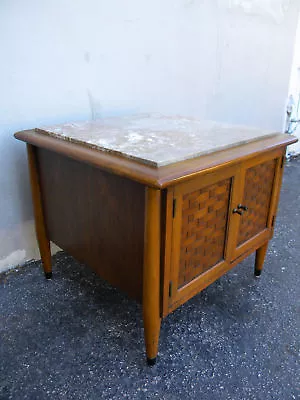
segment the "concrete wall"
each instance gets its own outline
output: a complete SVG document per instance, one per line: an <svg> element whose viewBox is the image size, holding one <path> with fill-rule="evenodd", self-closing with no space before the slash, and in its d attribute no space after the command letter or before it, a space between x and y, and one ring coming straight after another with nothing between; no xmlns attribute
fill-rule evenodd
<svg viewBox="0 0 300 400"><path fill-rule="evenodd" d="M32 212L26 164L25 145L12 139L12 134L17 130L53 123L112 115L147 111L197 116L203 118L282 130L298 10L298 0L126 0L71 0L1 0L0 5L0 45L1 51L0 74L0 241L0 270L38 255L33 232Z"/></svg>
<svg viewBox="0 0 300 400"><path fill-rule="evenodd" d="M289 89L289 95L293 96L294 105L293 110L291 117L293 119L300 119L300 107L298 108L298 103L300 100L300 15L299 17L295 43L294 48L294 55L293 59L291 75ZM298 142L288 147L288 154L292 156L298 156L300 153L300 123L291 125L294 130L293 135L297 136L299 140Z"/></svg>

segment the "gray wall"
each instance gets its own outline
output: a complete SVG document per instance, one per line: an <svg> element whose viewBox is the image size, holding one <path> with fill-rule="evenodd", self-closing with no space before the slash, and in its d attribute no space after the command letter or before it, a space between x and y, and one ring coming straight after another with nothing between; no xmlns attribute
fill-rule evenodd
<svg viewBox="0 0 300 400"><path fill-rule="evenodd" d="M133 0L124 1L118 0L42 0L1 0L0 5L0 46L1 50L0 75L0 189L0 270L38 255L34 235L25 150L25 145L12 139L12 134L17 130L53 123L94 118L104 116L148 111L196 116L203 118L281 130L283 126L284 111L288 87L299 2L291 0L156 0L149 1Z"/></svg>

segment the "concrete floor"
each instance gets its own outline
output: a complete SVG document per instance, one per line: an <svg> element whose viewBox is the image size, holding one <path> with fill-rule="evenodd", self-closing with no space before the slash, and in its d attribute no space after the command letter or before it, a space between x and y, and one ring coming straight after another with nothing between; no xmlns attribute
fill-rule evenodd
<svg viewBox="0 0 300 400"><path fill-rule="evenodd" d="M300 159L288 163L285 172L283 188L275 236L270 245L263 274L259 280L253 277L254 258L251 256L230 272L169 316L162 323L159 360L156 366L150 368L145 364L141 307L102 281L93 273L63 253L54 256L54 279L48 282L44 279L40 262L30 262L25 266L0 275L0 399L90 399L141 399L260 400L287 400L300 398L299 338L300 328L300 289L299 285L300 235Z"/></svg>

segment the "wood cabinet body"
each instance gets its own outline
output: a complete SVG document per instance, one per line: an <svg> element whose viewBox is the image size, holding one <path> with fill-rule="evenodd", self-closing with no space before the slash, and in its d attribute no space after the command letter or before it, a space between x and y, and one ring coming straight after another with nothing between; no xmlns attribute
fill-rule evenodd
<svg viewBox="0 0 300 400"><path fill-rule="evenodd" d="M258 276L262 269L268 242L272 238L280 190L286 146L296 140L290 136L279 135L208 155L158 168L151 168L126 159L39 134L34 131L24 131L16 134L17 138L27 142L37 233L41 254L47 275L51 271L49 241L52 241L80 261L88 265L103 278L138 301L142 302L148 363L154 363L157 354L161 319L220 277L251 253L257 251L255 270Z"/></svg>

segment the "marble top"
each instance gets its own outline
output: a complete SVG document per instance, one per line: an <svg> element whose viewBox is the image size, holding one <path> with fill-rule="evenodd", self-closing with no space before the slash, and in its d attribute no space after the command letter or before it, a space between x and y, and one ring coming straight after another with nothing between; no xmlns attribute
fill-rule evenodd
<svg viewBox="0 0 300 400"><path fill-rule="evenodd" d="M230 125L211 121L206 121L178 116L163 116L159 114L144 114L122 117L101 119L96 121L76 122L38 128L37 132L93 148L101 151L108 152L132 159L140 163L154 167L158 167L189 159L255 141L267 136L273 136L273 132L250 127Z"/></svg>

